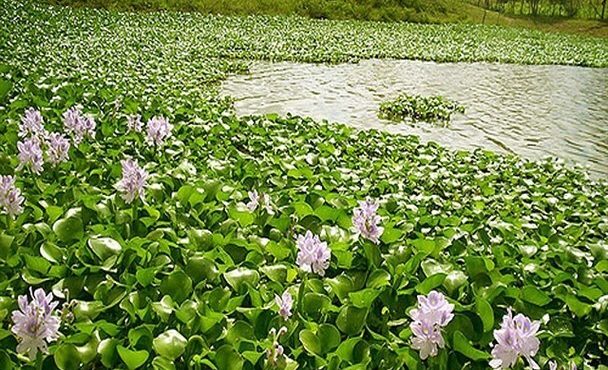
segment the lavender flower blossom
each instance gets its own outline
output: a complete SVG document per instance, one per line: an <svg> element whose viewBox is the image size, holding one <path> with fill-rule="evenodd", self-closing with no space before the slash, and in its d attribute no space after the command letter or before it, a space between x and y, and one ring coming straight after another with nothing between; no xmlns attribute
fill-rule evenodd
<svg viewBox="0 0 608 370"><path fill-rule="evenodd" d="M248 194L250 201L246 205L250 212L255 211L260 205L266 209L267 213L272 213L272 207L270 197L268 194L262 193L258 194L257 189L252 191L248 192Z"/></svg>
<svg viewBox="0 0 608 370"><path fill-rule="evenodd" d="M359 201L359 207L354 209L352 221L355 227L357 232L377 245L379 242L379 237L382 235L384 228L377 225L381 222L381 218L376 213L379 206L376 202L368 200L364 201Z"/></svg>
<svg viewBox="0 0 608 370"><path fill-rule="evenodd" d="M439 328L437 326L425 321L415 321L410 324L410 327L414 335L412 339L412 348L419 351L419 355L422 360L424 360L430 356L433 357L438 354L438 348L444 348L445 343Z"/></svg>
<svg viewBox="0 0 608 370"><path fill-rule="evenodd" d="M15 181L13 176L0 176L0 205L5 213L12 217L13 217L19 214L24 210L22 206L24 199L21 193L20 189L15 187Z"/></svg>
<svg viewBox="0 0 608 370"><path fill-rule="evenodd" d="M493 359L489 363L492 368L497 369L507 369L515 365L519 357L524 357L528 362L532 369L540 369L539 365L532 358L539 350L540 342L536 336L541 324L537 321L532 321L526 316L519 314L513 317L510 307L507 313L503 318L500 328L494 331L494 337L497 342L492 351Z"/></svg>
<svg viewBox="0 0 608 370"><path fill-rule="evenodd" d="M31 359L35 358L38 351L45 353L47 352L47 344L58 339L59 335L60 317L56 315L54 311L59 302L53 302L53 298L52 293L47 294L40 288L33 292L30 287L31 302L28 302L28 297L24 295L18 297L19 310L12 311L12 320L14 324L11 331L18 337L19 343L17 347L17 352L28 355Z"/></svg>
<svg viewBox="0 0 608 370"><path fill-rule="evenodd" d="M141 120L141 116L139 115L132 115L127 118L127 132L141 132L141 131L143 127L143 123Z"/></svg>
<svg viewBox="0 0 608 370"><path fill-rule="evenodd" d="M147 126L147 135L146 140L149 144L153 145L160 146L164 143L165 139L170 136L173 125L170 124L167 118L161 117L154 117L148 121Z"/></svg>
<svg viewBox="0 0 608 370"><path fill-rule="evenodd" d="M69 159L68 154L70 146L70 142L64 135L57 133L51 133L47 142L47 155L50 163L56 165Z"/></svg>
<svg viewBox="0 0 608 370"><path fill-rule="evenodd" d="M43 125L43 117L39 111L31 107L26 110L19 126L19 131L18 136L22 138L27 137L37 137L42 139L46 137L47 133Z"/></svg>
<svg viewBox="0 0 608 370"><path fill-rule="evenodd" d="M123 193L122 196L125 201L129 204L133 202L137 197L143 200L144 194L144 190L148 176L148 174L144 169L139 166L137 162L131 159L127 159L122 161L121 160L122 170L122 178L117 185L118 189Z"/></svg>
<svg viewBox="0 0 608 370"><path fill-rule="evenodd" d="M35 174L40 174L43 169L43 153L41 148L39 138L33 137L17 143L18 151L18 156L20 163L18 167L19 170L26 166L30 168Z"/></svg>
<svg viewBox="0 0 608 370"><path fill-rule="evenodd" d="M291 294L286 290L281 296L275 295L275 302L279 307L279 315L283 317L284 320L287 320L292 315L291 308L292 310L293 300Z"/></svg>
<svg viewBox="0 0 608 370"><path fill-rule="evenodd" d="M430 356L433 357L438 354L438 348L444 348L445 343L441 333L441 328L445 326L452 320L454 305L450 304L440 292L432 291L426 296L417 296L418 304L416 309L412 310L410 314L414 320L410 325L410 327L414 335L412 339L412 348L420 351L419 354L421 359L424 360Z"/></svg>
<svg viewBox="0 0 608 370"><path fill-rule="evenodd" d="M321 242L318 236L314 235L308 230L305 235L298 235L297 242L298 253L296 262L302 270L309 272L313 271L321 276L324 276L326 270L329 266L331 256L331 252L326 242Z"/></svg>
<svg viewBox="0 0 608 370"><path fill-rule="evenodd" d="M63 114L65 130L72 136L73 140L76 145L80 144L84 137L94 137L96 125L95 121L92 117L83 115L81 109L78 107L72 107Z"/></svg>

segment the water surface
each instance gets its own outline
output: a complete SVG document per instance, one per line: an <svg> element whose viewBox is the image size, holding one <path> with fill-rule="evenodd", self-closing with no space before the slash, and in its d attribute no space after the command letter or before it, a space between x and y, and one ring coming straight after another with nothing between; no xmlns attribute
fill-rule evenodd
<svg viewBox="0 0 608 370"><path fill-rule="evenodd" d="M348 124L360 128L375 128L399 133L419 135L424 141L432 140L451 148L470 149L481 147L501 152L512 152L531 159L553 156L587 167L594 177L608 178L608 69L599 69L564 66L537 66L481 63L440 63L399 60L366 60L356 64L323 65L319 64L252 62L250 74L229 77L222 85L222 93L236 98L235 107L238 115L273 113L285 114L289 113ZM466 106L466 114L454 116L448 127L440 127L426 123L391 123L376 117L379 103L392 98L402 92L425 95L442 95Z"/></svg>

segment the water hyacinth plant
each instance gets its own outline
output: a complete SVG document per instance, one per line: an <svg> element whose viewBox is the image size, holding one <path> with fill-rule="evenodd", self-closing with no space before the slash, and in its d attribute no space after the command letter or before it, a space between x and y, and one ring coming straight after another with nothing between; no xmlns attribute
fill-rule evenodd
<svg viewBox="0 0 608 370"><path fill-rule="evenodd" d="M513 367L520 358L524 358L532 369L540 369L540 366L535 362L533 358L539 350L540 340L536 337L540 326L539 321L533 321L521 314L519 314L513 317L511 308L508 308L507 314L503 317L500 328L494 331L494 336L496 343L492 351L493 360L489 362L491 367L497 369L508 369Z"/></svg>
<svg viewBox="0 0 608 370"><path fill-rule="evenodd" d="M170 136L173 125L170 124L167 118L163 117L157 117L155 116L148 121L146 128L147 133L146 137L146 141L151 145L160 146L165 142L166 138Z"/></svg>
<svg viewBox="0 0 608 370"><path fill-rule="evenodd" d="M410 328L414 336L412 339L412 348L419 351L420 357L423 360L437 355L440 348L444 348L445 342L441 332L441 328L445 327L454 317L453 311L454 305L448 303L443 294L439 293L435 291L431 291L427 296L418 296L418 307L409 313L414 321L410 324Z"/></svg>
<svg viewBox="0 0 608 370"><path fill-rule="evenodd" d="M23 206L24 198L21 194L20 189L15 186L15 180L13 176L5 175L7 176L0 175L0 209L11 218L19 214L23 211Z"/></svg>
<svg viewBox="0 0 608 370"><path fill-rule="evenodd" d="M30 137L36 137L40 139L44 139L46 135L46 131L43 124L43 118L40 112L34 108L30 106L25 112L21 119L21 123L19 126L19 131L18 135L23 138Z"/></svg>
<svg viewBox="0 0 608 370"><path fill-rule="evenodd" d="M36 137L31 137L17 143L19 163L18 170L25 168L27 168L35 174L40 174L43 170L44 159L43 158L43 154L40 143L40 139Z"/></svg>
<svg viewBox="0 0 608 370"><path fill-rule="evenodd" d="M136 160L130 159L121 160L122 172L122 179L118 182L117 187L126 203L130 204L137 199L144 200L145 188L147 185L148 173L142 168L139 165Z"/></svg>
<svg viewBox="0 0 608 370"><path fill-rule="evenodd" d="M34 359L39 351L47 354L47 344L59 339L59 329L61 321L55 310L59 302L54 301L52 293L47 294L40 288L33 291L30 288L31 302L25 294L18 297L19 310L12 311L12 316L13 326L11 330L18 338L19 344L16 349L18 353L28 355L30 359Z"/></svg>
<svg viewBox="0 0 608 370"><path fill-rule="evenodd" d="M325 271L329 266L331 256L331 252L326 242L321 242L317 235L313 235L309 229L304 235L299 235L297 238L297 248L298 250L296 262L301 269L306 272L313 272L321 276L325 276Z"/></svg>
<svg viewBox="0 0 608 370"><path fill-rule="evenodd" d="M293 299L291 295L287 290L280 296L275 296L275 302L279 308L279 315L285 320L289 319L293 312L291 312L293 303Z"/></svg>
<svg viewBox="0 0 608 370"><path fill-rule="evenodd" d="M269 194L262 193L258 193L258 191L254 189L253 191L248 191L249 201L246 206L251 212L255 211L259 207L263 209L268 213L272 213L272 207L271 200Z"/></svg>
<svg viewBox="0 0 608 370"><path fill-rule="evenodd" d="M37 2L4 0L0 12L0 123L0 160L0 175L14 174L19 162L17 143L34 135L18 136L25 107L40 107L46 129L74 138L78 133L62 129L63 114L77 104L96 121L96 141L69 148L69 158L57 170L20 176L7 187L20 194L18 218L0 217L0 273L4 289L0 289L0 367L58 369L262 369L266 367L350 369L489 369L504 308L513 307L533 322L545 317L533 360L547 368L546 361L601 369L606 361L607 232L608 187L555 160L534 162L482 150L456 152L412 137L371 130L363 131L295 116L235 117L228 100L217 96L218 84L229 73L246 71L246 59L341 62L368 57L423 58L441 60L479 60L607 66L607 41L492 27L333 22L274 17L231 18L178 13L126 13L48 6ZM19 340L9 313L20 307L17 296L27 294L30 286L70 297L72 322L62 319L61 336L47 343L48 355L38 351L36 364L17 354ZM125 118L137 111L148 117L165 117L174 127L170 141L163 136L163 151L149 149L152 144L125 134ZM355 233L373 228L375 217L365 217L369 227L357 231L353 209L365 198L382 199L376 243L357 241ZM255 213L243 207L243 195L261 185L272 202L273 215L264 211L260 187ZM416 320L406 308L450 307L440 317L421 313ZM124 158L132 158L134 171L117 193ZM288 320L279 314L288 307L285 291L295 292ZM154 183L142 186L143 169L154 170ZM137 218L126 209L121 198L132 199ZM40 141L46 162L49 156L46 139ZM529 365L523 353L515 366ZM441 291L447 305L433 294Z"/></svg>
<svg viewBox="0 0 608 370"><path fill-rule="evenodd" d="M60 163L65 162L69 160L69 155L70 143L69 139L62 134L58 133L50 133L48 136L46 153L47 153L48 162L54 165L58 165Z"/></svg>
<svg viewBox="0 0 608 370"><path fill-rule="evenodd" d="M353 215L352 222L356 229L357 233L376 244L379 244L379 237L381 236L384 229L379 224L381 221L381 217L376 213L379 206L379 204L370 200L359 201L359 207L353 211Z"/></svg>
<svg viewBox="0 0 608 370"><path fill-rule="evenodd" d="M381 103L379 110L379 117L395 121L405 121L410 120L415 122L419 121L432 122L448 123L454 113L465 113L465 107L440 96L426 96L401 94L393 100Z"/></svg>

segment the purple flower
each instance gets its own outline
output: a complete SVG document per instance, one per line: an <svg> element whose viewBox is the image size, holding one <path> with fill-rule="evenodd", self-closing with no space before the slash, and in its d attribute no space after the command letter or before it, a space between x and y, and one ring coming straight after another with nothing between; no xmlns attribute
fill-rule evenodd
<svg viewBox="0 0 608 370"><path fill-rule="evenodd" d="M515 365L519 357L524 357L528 362L532 369L540 369L539 365L532 358L539 351L540 341L535 337L540 327L539 321L532 321L526 316L519 314L513 317L510 307L507 313L503 318L500 329L494 330L494 336L496 343L492 351L493 359L489 362L492 368L508 369Z"/></svg>
<svg viewBox="0 0 608 370"><path fill-rule="evenodd" d="M15 187L15 181L13 176L0 176L0 205L5 213L12 217L13 217L19 214L24 210L22 206L24 199L21 193L20 189Z"/></svg>
<svg viewBox="0 0 608 370"><path fill-rule="evenodd" d="M381 222L381 218L376 213L379 206L376 202L369 200L364 201L359 201L359 207L354 209L352 221L355 227L357 232L374 243L379 244L379 237L382 235L384 228L377 225Z"/></svg>
<svg viewBox="0 0 608 370"><path fill-rule="evenodd" d="M18 151L18 156L20 163L17 169L21 169L26 166L30 168L35 174L40 174L43 169L43 153L41 148L39 138L33 137L17 143Z"/></svg>
<svg viewBox="0 0 608 370"><path fill-rule="evenodd" d="M127 132L141 132L141 131L143 127L143 123L141 120L141 116L139 115L132 115L127 118Z"/></svg>
<svg viewBox="0 0 608 370"><path fill-rule="evenodd" d="M450 304L445 298L443 294L435 291L432 291L426 296L419 295L417 298L418 302L418 308L411 311L412 318L417 321L425 321L432 325L437 325L440 327L446 326L452 319L454 315L453 314L454 305Z"/></svg>
<svg viewBox="0 0 608 370"><path fill-rule="evenodd" d="M47 352L47 344L58 339L59 335L60 318L56 315L54 311L59 302L54 302L52 294L47 294L40 288L33 292L30 287L31 302L29 302L26 294L18 297L19 310L12 311L12 320L14 324L11 331L18 337L19 343L17 347L17 351L22 354L28 354L31 359L35 358L38 351Z"/></svg>
<svg viewBox="0 0 608 370"><path fill-rule="evenodd" d="M445 326L452 320L454 305L450 304L440 292L432 291L426 296L420 295L417 297L418 305L416 309L412 310L410 314L414 320L410 325L410 327L414 335L412 339L412 348L420 351L420 357L423 361L430 356L432 357L436 356L438 352L438 348L443 348L445 344L441 332L441 328Z"/></svg>
<svg viewBox="0 0 608 370"><path fill-rule="evenodd" d="M46 138L47 133L43 125L43 117L39 111L31 107L26 110L19 126L19 131L18 136L23 138L24 137L31 137Z"/></svg>
<svg viewBox="0 0 608 370"><path fill-rule="evenodd" d="M412 348L419 351L420 358L424 360L430 356L433 357L438 354L438 348L444 348L445 343L439 328L437 326L425 321L415 321L410 324L411 329L414 336L412 339Z"/></svg>
<svg viewBox="0 0 608 370"><path fill-rule="evenodd" d="M262 193L258 194L257 190L252 191L248 192L248 195L250 200L246 205L248 209L252 212L256 210L260 205L266 209L267 213L272 213L272 207L270 197L268 194Z"/></svg>
<svg viewBox="0 0 608 370"><path fill-rule="evenodd" d="M308 230L305 235L299 235L297 238L297 245L298 251L296 263L298 264L301 269L307 272L314 272L322 276L324 276L326 270L329 266L331 255L330 249L328 247L326 242L321 242L318 236L314 235Z"/></svg>
<svg viewBox="0 0 608 370"><path fill-rule="evenodd" d="M275 295L275 301L279 308L279 315L283 317L284 320L287 320L292 314L291 310L292 308L293 300L291 294L286 290L281 296Z"/></svg>
<svg viewBox="0 0 608 370"><path fill-rule="evenodd" d="M55 133L50 133L47 143L47 155L50 163L54 165L64 162L68 160L68 153L70 146L70 142L63 134Z"/></svg>
<svg viewBox="0 0 608 370"><path fill-rule="evenodd" d="M161 117L154 117L148 121L147 126L147 135L146 140L149 144L153 145L160 146L164 143L165 139L170 136L171 131L173 127L169 122L167 118Z"/></svg>
<svg viewBox="0 0 608 370"><path fill-rule="evenodd" d="M65 130L71 135L75 144L78 145L82 141L84 137L94 137L96 125L95 121L92 117L83 115L81 109L78 107L72 107L63 114Z"/></svg>
<svg viewBox="0 0 608 370"><path fill-rule="evenodd" d="M123 193L122 196L125 201L129 204L133 202L137 197L143 200L144 194L144 190L148 176L148 174L144 169L139 166L137 162L131 159L127 159L122 161L121 160L122 170L122 178L117 185L118 189Z"/></svg>

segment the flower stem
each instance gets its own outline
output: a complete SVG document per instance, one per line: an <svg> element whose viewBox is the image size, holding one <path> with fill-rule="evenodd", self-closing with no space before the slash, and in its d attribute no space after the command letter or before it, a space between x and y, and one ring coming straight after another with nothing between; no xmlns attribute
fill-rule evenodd
<svg viewBox="0 0 608 370"><path fill-rule="evenodd" d="M307 281L308 274L304 271L303 275L298 292L298 298L297 307L298 313L301 317L302 313L302 306L303 298Z"/></svg>

